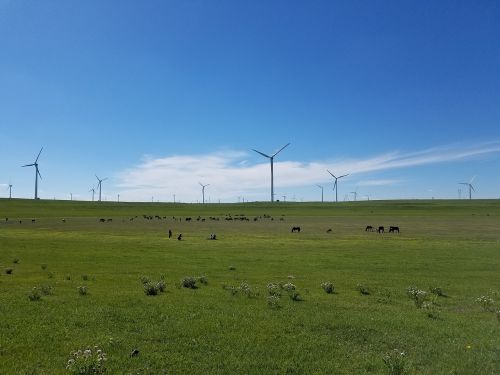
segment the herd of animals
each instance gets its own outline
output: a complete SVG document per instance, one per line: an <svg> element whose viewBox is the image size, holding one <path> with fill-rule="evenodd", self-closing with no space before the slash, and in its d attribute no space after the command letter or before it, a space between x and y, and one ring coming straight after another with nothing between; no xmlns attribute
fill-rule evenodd
<svg viewBox="0 0 500 375"><path fill-rule="evenodd" d="M230 221L236 220L243 221L249 221L251 220L244 215L227 215L223 220ZM385 228L383 225L376 228L369 224L365 229L366 232L370 232L385 233ZM149 215L142 215L142 219L151 220L155 219L160 220L167 219L167 217L157 215L153 216ZM193 221L193 217L178 217L172 216L173 221L181 221L189 222ZM254 217L252 221L258 221L262 219L266 219L275 220L272 216L266 214ZM390 226L388 232L391 233L400 233L400 228L397 226ZM301 226L294 226L290 229L292 233L301 233ZM113 218L100 218L99 222L103 223L108 222L112 222ZM204 222L207 220L206 219L199 216L194 220ZM208 220L219 221L219 217L210 216ZM213 232L210 236L210 240L215 240L216 236ZM131 221L136 220L140 216L135 216L128 219ZM168 235L170 239L173 235L172 232L169 228ZM177 240L182 240L182 233L177 236ZM284 222L284 215L282 215L279 220ZM333 229L329 228L326 233L331 233ZM31 219L32 224L36 222L36 219ZM5 222L9 221L9 217L5 217ZM62 218L62 222L65 223L66 219ZM18 220L21 225L23 220Z"/></svg>

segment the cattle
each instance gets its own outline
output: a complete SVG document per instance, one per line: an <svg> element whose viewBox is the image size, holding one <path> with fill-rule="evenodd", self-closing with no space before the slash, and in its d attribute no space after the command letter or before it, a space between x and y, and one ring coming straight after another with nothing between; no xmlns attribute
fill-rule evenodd
<svg viewBox="0 0 500 375"><path fill-rule="evenodd" d="M383 226L379 226L377 232L380 233L384 233L384 227Z"/></svg>
<svg viewBox="0 0 500 375"><path fill-rule="evenodd" d="M374 230L372 226L371 225L367 225L369 226L366 226L365 231L369 232L373 232Z"/></svg>
<svg viewBox="0 0 500 375"><path fill-rule="evenodd" d="M178 235L180 236L177 237L177 240L180 240L178 241L182 240L182 233Z"/></svg>
<svg viewBox="0 0 500 375"><path fill-rule="evenodd" d="M397 226L390 226L389 231L389 233L400 233L399 227Z"/></svg>
<svg viewBox="0 0 500 375"><path fill-rule="evenodd" d="M295 232L299 232L300 234L301 229L298 225L297 227L292 227L291 232L293 233Z"/></svg>

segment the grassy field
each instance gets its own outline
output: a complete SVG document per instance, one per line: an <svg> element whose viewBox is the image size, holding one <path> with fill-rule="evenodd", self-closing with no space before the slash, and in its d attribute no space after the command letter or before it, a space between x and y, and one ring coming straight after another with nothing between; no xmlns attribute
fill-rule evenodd
<svg viewBox="0 0 500 375"><path fill-rule="evenodd" d="M0 374L64 374L72 352L97 345L107 354L106 373L130 374L500 374L500 305L500 200L357 202L333 204L300 203L201 205L12 200L0 200ZM143 279L166 282L166 290L154 296L145 295ZM366 225L400 226L401 234L365 232ZM203 276L195 289L181 287L181 278ZM406 290L410 285L427 293L410 298ZM269 299L268 283L278 284L274 292L282 296ZM336 291L328 295L320 284L331 281ZM481 304L475 301L483 295L495 302ZM430 292L430 288L442 288L443 297ZM301 233L290 233L291 226L301 226ZM207 240L211 233L217 233L217 241ZM287 291L287 282L296 286L295 291ZM171 229L175 236L169 240L167 230ZM183 241L174 239L181 232ZM250 220L235 220L244 216Z"/></svg>

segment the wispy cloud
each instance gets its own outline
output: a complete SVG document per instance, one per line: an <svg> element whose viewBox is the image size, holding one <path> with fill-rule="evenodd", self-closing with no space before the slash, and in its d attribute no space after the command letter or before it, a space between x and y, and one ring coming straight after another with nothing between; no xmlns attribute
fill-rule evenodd
<svg viewBox="0 0 500 375"><path fill-rule="evenodd" d="M117 173L118 189L125 200L148 200L152 198L164 201L171 201L175 193L177 200L189 202L201 199L201 188L198 183L211 184L206 190L206 195L214 200L233 201L239 196L243 196L250 200L261 200L267 198L270 181L269 162L262 162L252 165L248 162L249 153L240 151L227 151L201 155L176 155L159 158L145 157L138 165ZM349 178L358 174L401 168L405 168L449 162L455 162L500 153L500 143L493 142L473 145L453 145L428 149L409 153L394 151L362 159L348 158L326 161L301 162L295 161L275 161L275 185L281 188L299 187L331 182L331 177L326 173L327 169L339 174L349 173ZM373 179L359 182L359 186L373 186L395 184L398 180Z"/></svg>
<svg viewBox="0 0 500 375"><path fill-rule="evenodd" d="M400 180L392 179L374 179L370 180L362 180L356 183L357 186L362 186L366 187L371 186L383 186L394 185L401 182Z"/></svg>

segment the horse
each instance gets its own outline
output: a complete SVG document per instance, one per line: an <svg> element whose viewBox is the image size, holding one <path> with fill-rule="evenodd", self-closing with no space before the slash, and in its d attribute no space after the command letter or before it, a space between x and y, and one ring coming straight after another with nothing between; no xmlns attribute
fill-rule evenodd
<svg viewBox="0 0 500 375"><path fill-rule="evenodd" d="M293 233L295 232L299 232L300 234L301 229L298 225L297 227L292 227L291 232Z"/></svg>
<svg viewBox="0 0 500 375"><path fill-rule="evenodd" d="M384 227L383 226L379 226L378 230L376 231L379 233L384 233Z"/></svg>
<svg viewBox="0 0 500 375"><path fill-rule="evenodd" d="M366 226L365 231L372 232L374 231L373 227L371 225L367 225L369 226Z"/></svg>
<svg viewBox="0 0 500 375"><path fill-rule="evenodd" d="M389 231L389 233L396 233L394 232L400 233L399 227L397 226L390 226Z"/></svg>

